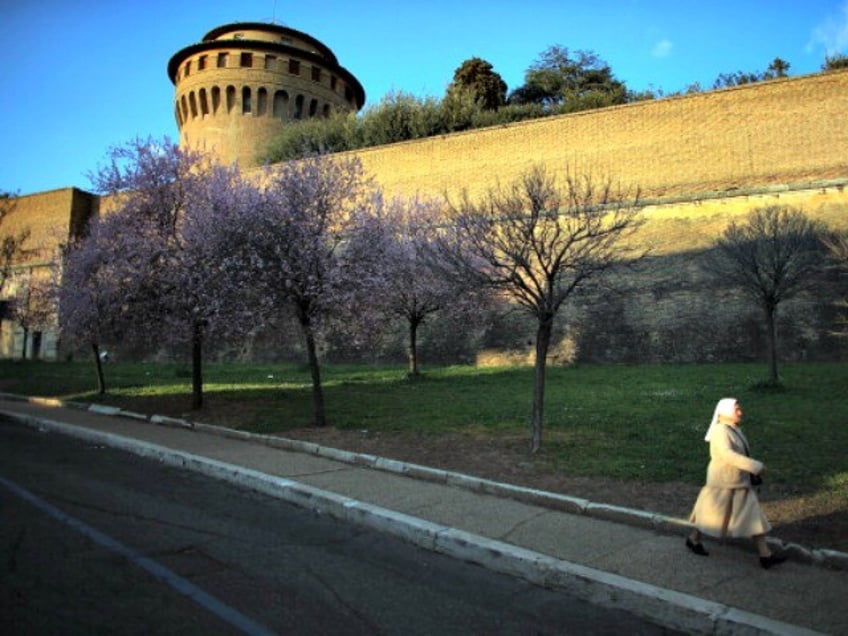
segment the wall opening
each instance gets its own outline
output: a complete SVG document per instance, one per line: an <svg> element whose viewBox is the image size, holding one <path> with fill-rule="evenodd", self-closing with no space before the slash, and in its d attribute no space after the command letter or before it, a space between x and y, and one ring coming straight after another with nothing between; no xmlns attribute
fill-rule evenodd
<svg viewBox="0 0 848 636"><path fill-rule="evenodd" d="M221 103L221 92L219 86L214 86L211 91L212 110L213 114L217 114L219 110Z"/></svg>
<svg viewBox="0 0 848 636"><path fill-rule="evenodd" d="M258 89L257 94L257 116L264 116L267 111L267 90L263 87Z"/></svg>
<svg viewBox="0 0 848 636"><path fill-rule="evenodd" d="M201 88L199 92L200 109L201 115L205 116L210 113L207 97L207 93L205 88Z"/></svg>
<svg viewBox="0 0 848 636"><path fill-rule="evenodd" d="M282 90L275 91L273 102L273 116L277 118L285 119L288 113L289 96L287 92Z"/></svg>
<svg viewBox="0 0 848 636"><path fill-rule="evenodd" d="M232 113L235 107L236 97L236 90L234 86L228 86L226 89L226 100L227 114Z"/></svg>
<svg viewBox="0 0 848 636"><path fill-rule="evenodd" d="M242 114L250 114L252 111L252 102L251 89L248 87L243 87L242 92Z"/></svg>

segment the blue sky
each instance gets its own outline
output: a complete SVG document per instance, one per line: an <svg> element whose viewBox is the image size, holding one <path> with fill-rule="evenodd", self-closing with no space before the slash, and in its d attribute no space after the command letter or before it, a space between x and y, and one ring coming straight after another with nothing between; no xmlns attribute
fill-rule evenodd
<svg viewBox="0 0 848 636"><path fill-rule="evenodd" d="M0 38L5 44L0 79L5 90L0 102L0 189L24 194L68 186L91 188L87 174L102 163L109 147L142 136L178 138L172 107L173 87L166 73L167 62L176 51L199 40L214 27L233 22L271 21L311 34L328 46L364 86L368 104L374 104L391 91L441 97L457 66L475 55L490 62L512 90L523 83L524 71L552 44L594 51L610 65L615 76L633 90L652 88L674 93L698 81L707 89L721 73L763 71L776 56L790 62L790 76L819 71L827 53L848 53L848 0L580 0L521 0L448 0L396 2L385 0L322 0L318 2L269 0L0 0Z"/></svg>

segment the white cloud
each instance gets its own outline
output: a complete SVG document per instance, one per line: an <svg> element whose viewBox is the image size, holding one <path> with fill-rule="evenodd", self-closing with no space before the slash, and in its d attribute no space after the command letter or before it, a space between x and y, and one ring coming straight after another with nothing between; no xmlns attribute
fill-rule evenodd
<svg viewBox="0 0 848 636"><path fill-rule="evenodd" d="M808 50L814 49L816 45L820 45L824 47L827 54L831 55L837 53L841 53L848 49L848 0L846 0L840 8L837 17L829 17L813 30L810 43L808 45Z"/></svg>
<svg viewBox="0 0 848 636"><path fill-rule="evenodd" d="M670 55L671 51L673 47L673 43L667 39L663 39L654 44L652 50L651 55L656 58L664 58Z"/></svg>

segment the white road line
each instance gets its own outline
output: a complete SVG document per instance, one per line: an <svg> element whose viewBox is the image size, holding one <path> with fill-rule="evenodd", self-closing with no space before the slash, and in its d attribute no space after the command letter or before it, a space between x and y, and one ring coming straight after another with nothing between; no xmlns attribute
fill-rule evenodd
<svg viewBox="0 0 848 636"><path fill-rule="evenodd" d="M122 556L137 566L145 570L155 578L167 584L202 607L243 632L252 636L273 636L274 632L250 619L234 608L224 603L161 564L141 554L109 536L64 512L15 483L0 476L0 484L15 495L56 519L66 524L100 545Z"/></svg>

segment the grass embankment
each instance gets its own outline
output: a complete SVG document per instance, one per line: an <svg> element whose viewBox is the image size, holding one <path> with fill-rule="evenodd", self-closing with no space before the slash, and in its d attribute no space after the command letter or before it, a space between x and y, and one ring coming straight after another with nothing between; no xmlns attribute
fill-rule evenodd
<svg viewBox="0 0 848 636"><path fill-rule="evenodd" d="M745 428L756 456L768 464L770 481L800 493L823 493L848 501L848 364L797 364L781 367L785 388L779 391L757 388L766 371L761 365L723 364L719 365L585 366L549 369L544 447L555 468L572 474L659 482L672 481L699 483L703 478L707 450L701 440L717 398L730 395L739 398L745 412ZM1 389L8 392L104 403L151 414L186 415L197 420L262 433L281 433L310 424L311 388L308 369L294 365L210 365L206 371L206 408L187 414L191 386L185 367L171 364L109 364L106 370L110 391L103 397L92 392L92 364L0 361L0 366ZM465 432L492 435L527 435L532 395L532 369L452 367L430 370L423 379L409 381L403 369L327 365L323 370L328 418L336 428L377 432L412 431L427 434Z"/></svg>

